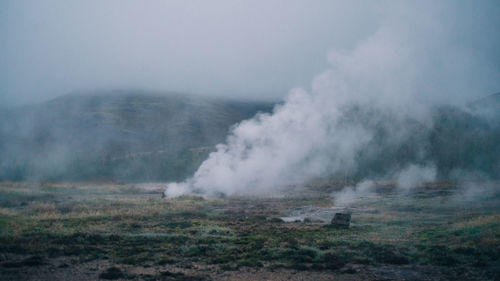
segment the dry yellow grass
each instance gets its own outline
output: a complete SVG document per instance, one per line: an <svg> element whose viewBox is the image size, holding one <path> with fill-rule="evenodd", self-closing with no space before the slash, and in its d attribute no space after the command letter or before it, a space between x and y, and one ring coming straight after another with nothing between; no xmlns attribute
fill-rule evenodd
<svg viewBox="0 0 500 281"><path fill-rule="evenodd" d="M500 224L500 214L496 214L492 215L485 215L472 218L459 222L454 223L451 225L451 229L455 230L459 230L469 228L486 225L489 224Z"/></svg>

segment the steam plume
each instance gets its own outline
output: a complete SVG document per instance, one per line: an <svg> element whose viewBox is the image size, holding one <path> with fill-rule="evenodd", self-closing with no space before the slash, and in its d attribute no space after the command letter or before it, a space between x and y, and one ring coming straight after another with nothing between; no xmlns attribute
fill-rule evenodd
<svg viewBox="0 0 500 281"><path fill-rule="evenodd" d="M330 68L313 79L311 90L293 89L285 99L283 104L276 106L271 114L259 114L252 119L244 121L234 126L225 144L219 144L217 148L199 168L194 176L181 183L170 184L166 192L169 197L194 192L208 195L225 194L243 194L264 195L276 193L289 184L298 183L327 174L351 174L359 168L357 160L361 154L374 153L381 157L374 145L376 131L370 118L350 120L357 107L382 113L389 117L380 126L387 128L393 144L397 145L399 141L410 137L411 132L405 128L406 120L411 119L428 128L432 126L429 110L430 106L447 100L457 104L467 91L481 90L482 84L472 73L498 74L465 48L451 44L446 25L436 20L431 14L429 20L416 26L411 25L412 20L390 20L369 38L350 51L334 50L328 56ZM398 181L400 186L406 188L421 181L432 180L436 175L435 169L409 163L392 174L399 174ZM418 152L419 147L414 147L416 161L425 162L426 154Z"/></svg>

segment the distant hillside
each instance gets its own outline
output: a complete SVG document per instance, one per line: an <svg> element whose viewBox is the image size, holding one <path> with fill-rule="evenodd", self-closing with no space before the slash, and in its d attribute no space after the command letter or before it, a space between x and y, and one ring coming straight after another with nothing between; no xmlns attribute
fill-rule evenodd
<svg viewBox="0 0 500 281"><path fill-rule="evenodd" d="M141 92L110 92L94 94L63 96L45 103L0 111L0 180L24 180L28 179L77 180L100 179L130 181L165 181L182 180L192 174L218 143L224 142L230 127L237 122L251 117L260 111L269 112L273 107L272 103L193 97L173 93L166 95ZM358 168L353 174L329 175L332 179L349 177L353 179L374 178L388 176L411 163L436 166L440 178L452 177L456 174L469 173L496 179L500 178L500 94L495 94L469 104L467 108L448 106L433 107L430 111L432 124L423 124L411 119L397 120L391 113L360 106L344 109L343 126L361 126L374 133L370 142L358 154L354 160Z"/></svg>
<svg viewBox="0 0 500 281"><path fill-rule="evenodd" d="M360 151L356 161L358 168L353 175L347 175L356 179L384 177L390 177L396 172L410 164L432 165L436 167L439 178L470 177L477 177L493 179L500 179L500 94L495 94L471 103L464 108L452 106L438 106L430 109L431 123L426 125L410 118L399 120L395 119L389 113L377 111L368 108L356 107L347 111L345 115L347 126L361 125L375 133L369 144ZM398 141L394 141L397 135Z"/></svg>
<svg viewBox="0 0 500 281"><path fill-rule="evenodd" d="M474 109L491 108L499 109L500 107L500 91L499 93L493 94L486 97L473 102L469 104L470 107Z"/></svg>
<svg viewBox="0 0 500 281"><path fill-rule="evenodd" d="M174 93L163 95L144 92L112 92L80 95L74 94L63 96L41 104L19 108L4 110L0 113L0 179L60 179L75 180L96 178L130 180L163 180L180 179L193 171L212 149L214 145L224 141L230 126L261 111L267 112L272 110L273 104L266 102L253 102L222 99L193 97Z"/></svg>

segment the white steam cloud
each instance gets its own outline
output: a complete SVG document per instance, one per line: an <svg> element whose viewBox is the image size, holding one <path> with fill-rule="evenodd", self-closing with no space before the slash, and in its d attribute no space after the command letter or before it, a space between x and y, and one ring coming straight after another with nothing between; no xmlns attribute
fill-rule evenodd
<svg viewBox="0 0 500 281"><path fill-rule="evenodd" d="M435 166L423 166L412 164L400 172L397 178L397 186L407 191L414 187L430 182L435 181L437 172Z"/></svg>
<svg viewBox="0 0 500 281"><path fill-rule="evenodd" d="M276 106L272 114L261 114L234 126L225 144L220 144L192 177L181 183L170 184L165 192L168 197L194 192L208 195L227 194L267 195L278 193L288 185L302 182L320 175L353 172L356 168L356 156L374 138L374 132L362 123L345 125L345 109L350 106L361 105L391 113L395 127L393 131L395 142L399 135L405 135L404 128L396 125L402 119L410 117L430 126L427 111L428 105L450 100L457 104L466 91L480 90L472 85L482 85L478 72L490 77L498 74L473 53L452 42L447 36L449 26L440 22L429 12L426 19L390 19L374 34L351 51L333 51L327 56L332 68L317 76L313 81L311 90L293 89L281 105ZM419 182L435 179L435 168L412 165L403 170L398 177L398 184L405 189ZM357 188L362 189L370 184L363 184Z"/></svg>
<svg viewBox="0 0 500 281"><path fill-rule="evenodd" d="M361 198L375 195L375 191L376 183L370 180L365 180L360 182L354 186L349 186L345 188L340 191L333 194L334 200L334 206L340 206L347 207L352 204L358 202Z"/></svg>

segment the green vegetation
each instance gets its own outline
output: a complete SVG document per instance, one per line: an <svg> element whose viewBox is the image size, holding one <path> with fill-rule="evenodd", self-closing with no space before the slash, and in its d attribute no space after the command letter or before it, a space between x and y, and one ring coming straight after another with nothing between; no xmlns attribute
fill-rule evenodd
<svg viewBox="0 0 500 281"><path fill-rule="evenodd" d="M113 264L146 267L161 267L190 268L197 263L221 271L235 271L243 267L260 268L288 268L296 270L338 270L349 264L380 266L384 265L479 266L498 264L500 256L500 194L496 193L479 203L470 202L466 204L459 198L442 191L440 196L428 197L416 195L434 191L432 187L405 196L392 193L379 194L377 198L366 199L357 205L361 208L375 208L377 212L354 214L350 229L340 229L318 222L296 223L279 223L277 218L291 208L305 205L325 205L325 197L260 199L231 197L222 199L185 196L173 199L161 199L160 191L146 191L126 185L101 184L97 185L50 183L1 183L0 191L0 255L23 258L1 264L4 268L50 264L54 259L77 258L80 263L103 259ZM103 273L102 278L123 274L114 268Z"/></svg>

